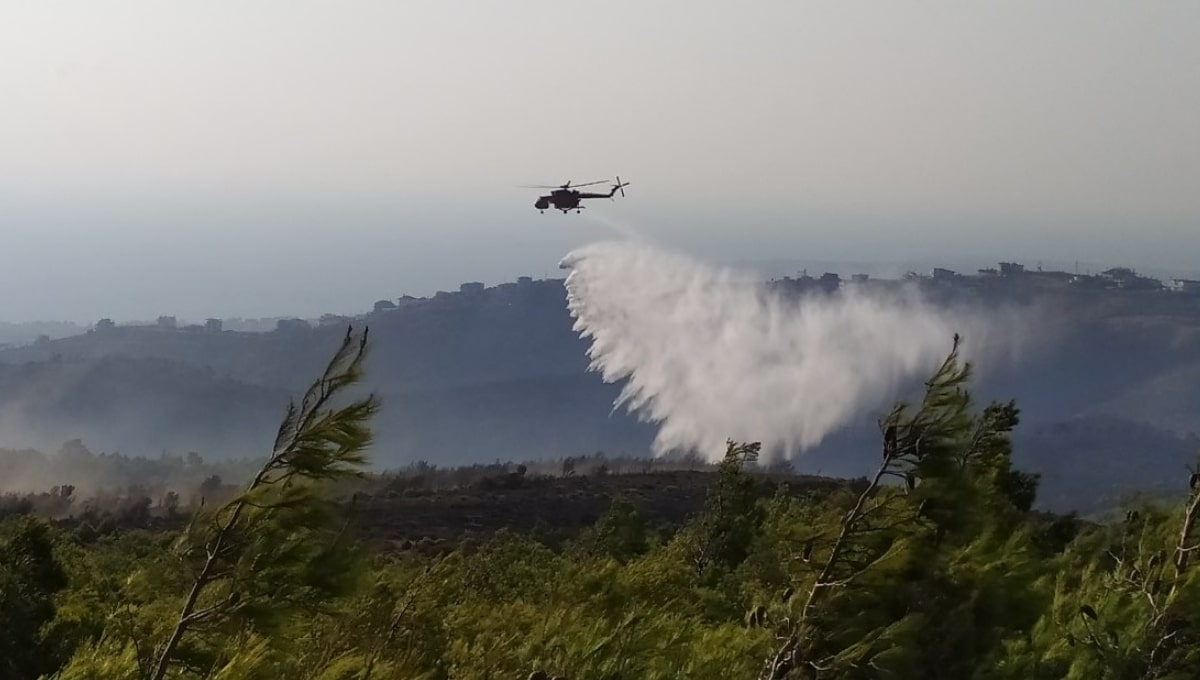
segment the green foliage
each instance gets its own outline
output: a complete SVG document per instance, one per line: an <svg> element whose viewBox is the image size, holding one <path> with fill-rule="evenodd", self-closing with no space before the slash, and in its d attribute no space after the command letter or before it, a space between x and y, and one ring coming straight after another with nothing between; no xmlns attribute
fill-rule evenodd
<svg viewBox="0 0 1200 680"><path fill-rule="evenodd" d="M372 439L368 424L378 405L371 395L337 406L345 391L360 379L366 352L366 333L356 337L349 331L322 376L308 390L299 405L289 405L270 455L243 492L224 504L207 506L194 515L190 525L168 545L131 546L117 582L102 573L83 579L67 600L72 618L57 623L81 640L64 676L161 678L183 676L234 678L280 677L280 669L289 662L287 636L298 617L316 617L329 612L335 598L351 594L357 583L359 553L344 533L345 526L321 485L357 473L366 462L364 451ZM118 558L103 541L86 556L98 566ZM87 604L106 612L101 622L85 613Z"/></svg>
<svg viewBox="0 0 1200 680"><path fill-rule="evenodd" d="M578 549L589 555L610 557L624 563L646 552L650 546L649 529L634 503L625 498L619 497L614 499L609 509L596 523L581 536L577 543Z"/></svg>
<svg viewBox="0 0 1200 680"><path fill-rule="evenodd" d="M1019 569L1027 538L1021 533L1016 544L1002 538L1017 528L1019 515L1031 505L1032 480L1012 475L1008 435L1019 419L1014 404L991 405L975 416L965 387L970 375L970 365L959 365L957 337L952 352L927 383L919 408L898 403L880 425L883 440L881 465L864 490L823 531L811 533L793 548L798 566L792 573L792 589L806 594L790 601L776 632L781 643L764 665L763 677L855 677L865 669L895 677L965 677L1032 616L1033 609L1000 607L994 600L1023 599L1033 579Z"/></svg>
<svg viewBox="0 0 1200 680"><path fill-rule="evenodd" d="M117 529L85 536L25 518L0 523L0 665L0 677L49 675L62 680L143 680L162 677L249 680L284 677L311 680L554 678L564 679L797 678L810 680L886 678L1000 680L1070 678L1137 680L1192 678L1200 664L1200 573L1193 566L1200 512L1200 476L1182 505L1141 506L1116 522L1099 524L1031 511L1038 479L1012 468L1010 434L1020 417L1012 402L975 408L966 389L971 369L958 361L957 346L930 379L916 405L899 404L880 421L880 464L872 476L821 496L761 492L768 479L747 468L759 455L759 445L729 442L702 509L673 534L652 533L632 497L615 497L606 513L565 548L509 529L437 556L365 550L330 493L364 466L373 398L340 400L360 376L366 338L349 335L325 373L287 414L271 455L246 487L225 503L208 503L185 527L143 532ZM498 481L512 477L497 466Z"/></svg>
<svg viewBox="0 0 1200 680"><path fill-rule="evenodd" d="M346 585L349 553L341 543L335 520L316 483L356 474L366 463L365 450L372 440L368 424L378 405L372 394L335 409L331 404L361 378L368 334L355 338L350 329L323 374L308 390L299 405L290 404L278 431L271 455L243 493L211 513L200 512L175 549L193 576L176 625L157 650L148 678L161 680L174 663L186 668L247 667L247 662L234 664L202 636L185 637L196 627L230 636L275 634L293 612L310 612Z"/></svg>
<svg viewBox="0 0 1200 680"><path fill-rule="evenodd" d="M0 677L17 679L38 677L57 668L61 661L54 639L44 633L56 614L54 596L67 585L66 575L55 553L52 530L45 522L28 517L0 524Z"/></svg>
<svg viewBox="0 0 1200 680"><path fill-rule="evenodd" d="M1200 548L1195 523L1200 502L1200 485L1196 485L1181 508L1145 506L1128 511L1123 522L1094 527L1079 537L1059 560L1063 571L1053 579L1054 601L1041 623L1040 651L1052 660L1065 676L1140 680L1193 677L1200 664L1200 572L1193 567L1193 553Z"/></svg>
<svg viewBox="0 0 1200 680"><path fill-rule="evenodd" d="M726 452L719 467L717 481L702 512L682 531L678 541L688 554L688 558L698 577L712 577L714 570L734 568L745 559L761 525L763 516L753 489L753 481L743 471L746 466L757 461L761 447L760 443L739 444L729 440Z"/></svg>

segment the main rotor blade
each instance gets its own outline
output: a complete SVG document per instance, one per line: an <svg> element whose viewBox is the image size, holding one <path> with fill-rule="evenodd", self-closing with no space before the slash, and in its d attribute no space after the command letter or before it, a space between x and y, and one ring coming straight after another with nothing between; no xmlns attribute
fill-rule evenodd
<svg viewBox="0 0 1200 680"><path fill-rule="evenodd" d="M580 184L575 184L568 181L567 183L559 185L519 185L519 188L559 189L574 188L589 186L606 183L606 179L599 181L591 182Z"/></svg>

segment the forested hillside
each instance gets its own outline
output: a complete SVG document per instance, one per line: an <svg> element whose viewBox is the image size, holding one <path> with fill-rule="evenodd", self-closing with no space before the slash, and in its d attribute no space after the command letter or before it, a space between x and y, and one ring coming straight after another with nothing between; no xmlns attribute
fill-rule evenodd
<svg viewBox="0 0 1200 680"><path fill-rule="evenodd" d="M7 506L0 521L0 672L11 678L113 679L212 678L698 678L1021 678L1180 679L1193 677L1200 660L1200 574L1194 566L1200 474L1181 474L1187 493L1128 508L1102 524L1032 511L1039 479L1014 467L1011 435L1020 425L1020 408L1010 401L981 406L969 397L970 371L952 352L911 404L898 403L883 416L868 476L854 481L815 480L760 466L758 444L733 442L699 489L677 473L648 474L562 460L558 470L501 469L462 477L427 466L396 480L363 481L378 402L353 389L364 369L363 338L350 335L321 378L284 416L268 457L252 462L241 484L206 483L201 498L125 509L117 515L77 514L49 522L32 504ZM472 536L400 536L422 528L411 517L457 517ZM504 514L523 505L504 500L521 494L547 504L546 523ZM575 525L572 514L605 493L607 508ZM654 500L682 486L689 501L656 505ZM38 502L67 504L72 491L59 488ZM630 473L625 483L608 483L617 472Z"/></svg>

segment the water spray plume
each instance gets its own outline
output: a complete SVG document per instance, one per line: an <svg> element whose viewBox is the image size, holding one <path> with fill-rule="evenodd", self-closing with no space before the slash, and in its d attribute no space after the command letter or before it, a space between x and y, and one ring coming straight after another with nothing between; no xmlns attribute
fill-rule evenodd
<svg viewBox="0 0 1200 680"><path fill-rule="evenodd" d="M616 404L660 426L654 445L656 453L692 449L712 458L720 457L726 440L762 441L766 455L790 454L809 448L868 408L879 406L894 396L902 382L928 372L947 354L955 332L965 335L969 351L972 338L990 335L997 325L984 316L935 308L909 287L890 293L869 293L851 289L832 296L785 297L730 269L717 268L645 243L605 242L586 246L567 255L561 266L571 270L566 282L569 310L576 320L574 329L591 342L588 354L593 369L609 382L626 381Z"/></svg>

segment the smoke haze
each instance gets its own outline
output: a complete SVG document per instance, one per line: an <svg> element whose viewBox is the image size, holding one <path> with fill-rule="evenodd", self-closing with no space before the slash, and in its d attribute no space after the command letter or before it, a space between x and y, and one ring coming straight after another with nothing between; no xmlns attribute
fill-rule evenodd
<svg viewBox="0 0 1200 680"><path fill-rule="evenodd" d="M1022 343L1024 325L1016 311L982 312L932 306L914 288L882 293L849 287L836 295L788 298L731 269L714 267L645 243L605 242L588 245L569 254L561 265L571 270L566 282L569 308L581 337L590 340L589 365L608 382L627 381L614 407L625 407L642 418L660 424L654 447L659 454L675 450L697 450L710 458L720 456L726 440L761 441L767 455L787 455L809 448L868 408L883 406L906 381L927 374L946 356L956 332L964 335L963 354L968 360L997 360L1013 356Z"/></svg>

